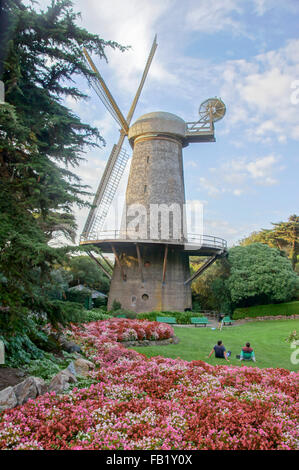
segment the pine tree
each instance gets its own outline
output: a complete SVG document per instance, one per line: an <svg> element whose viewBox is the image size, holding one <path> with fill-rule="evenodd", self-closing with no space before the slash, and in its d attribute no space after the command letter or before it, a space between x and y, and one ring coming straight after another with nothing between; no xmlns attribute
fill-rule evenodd
<svg viewBox="0 0 299 470"><path fill-rule="evenodd" d="M291 215L286 222L272 223L273 227L272 229L263 229L258 232L254 232L249 236L240 241L241 246L248 246L254 243L261 243L266 244L271 247L276 248L286 253L291 260L293 269L294 269L297 262L297 258L299 255L299 216L295 215Z"/></svg>
<svg viewBox="0 0 299 470"><path fill-rule="evenodd" d="M105 48L126 49L112 41L105 41L97 35L91 34L77 25L79 15L73 11L72 2L68 0L53 0L46 11L36 12L32 6L27 6L20 0L2 0L1 7L2 29L0 35L1 62L0 79L4 82L6 91L5 104L0 105L0 299L0 309L10 312L9 320L20 318L29 311L46 313L51 320L63 319L63 307L40 295L43 279L49 279L54 265L63 264L68 248L53 248L47 244L55 233L62 232L73 240L76 228L73 212L74 205L81 207L87 204L83 198L89 191L71 170L79 165L86 147L94 147L104 143L97 129L84 122L64 105L67 96L77 100L88 99L75 85L76 76L82 76L89 80L92 75L84 60L82 48L106 61Z"/></svg>

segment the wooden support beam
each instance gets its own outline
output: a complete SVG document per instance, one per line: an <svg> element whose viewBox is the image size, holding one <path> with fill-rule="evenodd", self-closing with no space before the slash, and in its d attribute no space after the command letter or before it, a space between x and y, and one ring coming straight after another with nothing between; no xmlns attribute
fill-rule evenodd
<svg viewBox="0 0 299 470"><path fill-rule="evenodd" d="M165 245L164 254L163 268L162 281L162 285L166 284L165 283L165 280L167 264L168 249L168 245L167 244Z"/></svg>
<svg viewBox="0 0 299 470"><path fill-rule="evenodd" d="M106 263L113 272L114 267L113 266L108 259L104 257L102 253L99 253L99 254L103 260L103 261L107 262Z"/></svg>
<svg viewBox="0 0 299 470"><path fill-rule="evenodd" d="M121 273L121 278L122 276L123 281L126 281L126 274L124 272L123 268L121 264L117 253L115 248L113 244L111 244L111 247L115 257L117 263Z"/></svg>
<svg viewBox="0 0 299 470"><path fill-rule="evenodd" d="M201 274L212 264L217 260L218 256L219 255L214 255L207 259L203 265L189 278L184 282L184 286L185 285L193 281L194 280Z"/></svg>
<svg viewBox="0 0 299 470"><path fill-rule="evenodd" d="M142 266L142 260L140 250L140 248L137 242L136 245L136 249L138 261L139 266L139 270L142 284L144 281L143 271Z"/></svg>
<svg viewBox="0 0 299 470"><path fill-rule="evenodd" d="M98 264L104 273L111 281L112 277L111 275L102 264L91 252L87 252L90 257Z"/></svg>

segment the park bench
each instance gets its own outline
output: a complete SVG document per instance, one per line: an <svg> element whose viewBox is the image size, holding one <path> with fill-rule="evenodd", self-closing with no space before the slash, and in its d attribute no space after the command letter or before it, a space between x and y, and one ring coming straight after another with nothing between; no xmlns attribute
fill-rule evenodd
<svg viewBox="0 0 299 470"><path fill-rule="evenodd" d="M196 326L207 326L209 322L207 318L205 317L191 317L190 322L191 320L191 324L194 324L196 328Z"/></svg>
<svg viewBox="0 0 299 470"><path fill-rule="evenodd" d="M118 314L117 316L116 314L116 318L126 318L126 314Z"/></svg>
<svg viewBox="0 0 299 470"><path fill-rule="evenodd" d="M225 316L222 321L223 321L223 325L232 325L234 323L234 319L233 321L229 316Z"/></svg>
<svg viewBox="0 0 299 470"><path fill-rule="evenodd" d="M172 317L157 317L156 320L158 322L160 322L172 324L176 324L176 318Z"/></svg>

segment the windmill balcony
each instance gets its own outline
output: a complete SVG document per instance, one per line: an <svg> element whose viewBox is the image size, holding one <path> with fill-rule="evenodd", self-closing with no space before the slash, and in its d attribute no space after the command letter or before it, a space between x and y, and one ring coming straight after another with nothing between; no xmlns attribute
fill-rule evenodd
<svg viewBox="0 0 299 470"><path fill-rule="evenodd" d="M167 244L175 247L180 246L185 251L192 255L192 253L202 252L202 254L223 253L227 253L227 244L226 240L214 236L189 233L185 239L142 239L136 236L136 232L120 230L106 230L108 231L103 231L86 234L83 233L80 238L80 244L85 245L92 244L99 247L105 252L110 252L109 244L120 244L121 246L133 243L144 244L156 245Z"/></svg>

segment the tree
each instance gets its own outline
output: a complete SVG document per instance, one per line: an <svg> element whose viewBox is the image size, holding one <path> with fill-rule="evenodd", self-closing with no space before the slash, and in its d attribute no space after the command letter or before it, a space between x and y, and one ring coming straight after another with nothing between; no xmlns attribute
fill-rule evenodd
<svg viewBox="0 0 299 470"><path fill-rule="evenodd" d="M71 286L82 284L87 287L101 291L103 293L108 293L109 289L109 280L103 273L99 266L88 256L75 256L70 259L66 268L72 276L72 280L70 283Z"/></svg>
<svg viewBox="0 0 299 470"><path fill-rule="evenodd" d="M45 282L51 282L52 269L65 263L67 254L75 248L53 248L47 244L54 234L61 231L72 239L76 226L73 211L74 204L80 207L87 205L83 198L88 193L87 189L70 169L79 165L82 159L82 153L89 147L98 146L104 142L97 129L83 122L63 104L66 97L78 100L88 98L75 85L75 79L79 74L89 80L93 74L86 65L82 52L83 47L100 58L106 60L105 47L126 49L111 41L105 41L97 35L91 34L77 25L78 15L72 10L72 2L68 0L53 0L46 11L38 12L20 0L3 0L1 4L1 17L6 18L5 31L1 31L1 53L5 55L0 71L6 90L6 103L0 106L0 209L1 213L0 234L0 306L10 312L9 322L18 319L21 326L28 311L46 313L51 321L65 319L63 302L53 301L38 288Z"/></svg>
<svg viewBox="0 0 299 470"><path fill-rule="evenodd" d="M230 314L229 299L229 294L226 287L225 288L224 280L228 278L229 274L229 265L225 259L219 260L211 266L192 283L192 290L193 298L198 301L203 310L223 310ZM196 272L203 263L205 261L198 262L197 258L191 258L191 266L192 272Z"/></svg>
<svg viewBox="0 0 299 470"><path fill-rule="evenodd" d="M263 229L258 232L254 232L249 236L240 241L241 246L247 246L253 243L263 243L276 248L287 253L292 262L293 270L295 268L299 254L299 216L295 215L291 215L286 222L272 223L274 229Z"/></svg>
<svg viewBox="0 0 299 470"><path fill-rule="evenodd" d="M297 262L297 257L299 254L299 216L294 214L290 216L287 222L281 222L273 224L274 225L273 234L273 239L279 240L281 244L287 251L291 260L293 268L294 269Z"/></svg>
<svg viewBox="0 0 299 470"><path fill-rule="evenodd" d="M276 249L260 243L256 243L246 246L239 246L229 249L228 260L231 266L230 271L230 275L226 282L226 285L230 292L231 299L235 306L244 306L289 301L294 297L299 286L299 280L297 274L293 271L291 263L283 253Z"/></svg>

